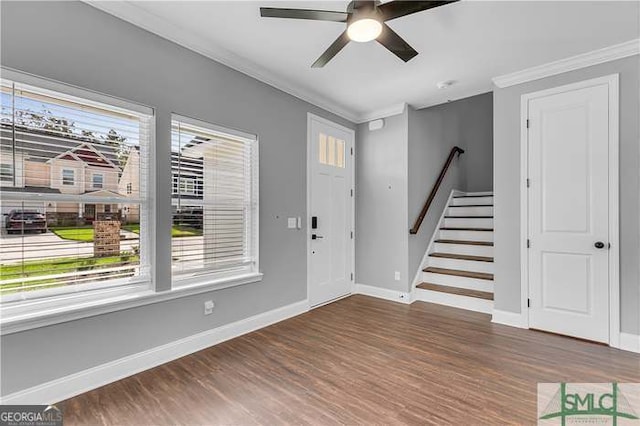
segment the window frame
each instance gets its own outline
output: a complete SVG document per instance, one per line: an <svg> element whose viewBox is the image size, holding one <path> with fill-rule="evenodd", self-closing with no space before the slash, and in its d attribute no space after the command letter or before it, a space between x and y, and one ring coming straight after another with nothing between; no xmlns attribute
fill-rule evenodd
<svg viewBox="0 0 640 426"><path fill-rule="evenodd" d="M32 292L21 292L19 297L8 299L1 298L0 335L4 335L131 308L261 281L263 276L259 268L259 142L255 135L175 114L167 113L158 119L157 109L142 104L0 66L3 79L78 98L89 103L93 102L103 104L148 116L148 161L147 192L143 195L140 187L140 212L147 208L148 235L141 236L140 244L147 244L148 263L151 267L150 280L143 283L130 283L116 286L103 283L78 285L73 292L62 292L51 289L39 290L37 295ZM172 182L172 167L167 167L160 160L166 152L161 152L164 148L157 148L156 133L161 132L168 135L170 144L171 120L176 120L235 136L252 138L255 142L252 161L254 218L253 240L255 245L255 266L251 272L246 272L214 276L203 274L178 282L173 276L157 278L156 265L171 264L171 250L164 249L172 234L157 236L156 229L171 229L172 217L158 214L158 207L171 203L172 191L157 187L159 178L165 182ZM133 192L133 187L130 181L124 189L128 196ZM74 172L74 186L78 185L78 174L75 170L63 167ZM195 193L204 190L196 180L194 184ZM120 201L112 201L117 204L127 204ZM170 146L167 149L170 161Z"/></svg>
<svg viewBox="0 0 640 426"><path fill-rule="evenodd" d="M104 181L105 177L104 173L94 172L92 172L92 177L91 188L94 189L104 189ZM96 186L96 177L100 177L100 181L99 186Z"/></svg>
<svg viewBox="0 0 640 426"><path fill-rule="evenodd" d="M102 294L106 291L114 297L127 294L144 292L154 285L151 275L149 278L142 277L138 280L116 278L112 280L73 285L73 289L61 288L52 288L0 295L0 304L3 314L0 318L0 336L8 333L15 326L22 330L34 328L28 325L35 318L57 318L48 320L47 324L53 324L66 320L67 312L71 312L93 299L95 294ZM14 70L1 67L2 79L17 84L31 86L44 93L51 92L60 101L79 99L86 105L107 106L116 110L124 110L145 116L149 127L148 145L149 157L153 155L156 117L154 109L107 95ZM76 187L83 182L81 171L72 167L61 166L59 187ZM140 237L140 245L145 244L147 248L144 254L149 261L144 263L152 264L155 247L152 246L151 237L154 233L152 220L148 220L148 229ZM150 171L147 180L148 193L142 194L136 202L139 202L141 212L145 201L150 215L152 206L148 200L151 200L152 177ZM121 204L123 200L107 198L93 201L99 203ZM35 201L40 199L40 194L21 194L25 201ZM16 200L16 193L9 192L1 196L3 201ZM73 175L73 182L69 183L69 174ZM65 172L68 176L65 184ZM110 303L109 299L103 302ZM86 317L91 315L88 311Z"/></svg>
<svg viewBox="0 0 640 426"><path fill-rule="evenodd" d="M65 187L66 186L76 186L76 171L75 169L67 168L62 168L60 174L61 172L61 186ZM67 177L65 177L65 172L70 172L72 176L71 177L71 183L66 183Z"/></svg>
<svg viewBox="0 0 640 426"><path fill-rule="evenodd" d="M13 182L14 168L12 163L0 163L0 182ZM4 171L8 168L8 174Z"/></svg>
<svg viewBox="0 0 640 426"><path fill-rule="evenodd" d="M178 114L171 113L171 123L178 122L207 130L215 134L235 138L251 144L252 156L250 160L251 174L251 201L253 215L251 223L252 227L251 231L253 246L251 250L254 255L251 268L244 266L216 271L210 270L199 270L190 274L186 273L177 275L172 274L171 280L173 289L205 284L212 281L232 281L238 277L249 275L255 276L257 281L262 279L259 263L259 212L260 208L259 197L259 139L258 135L231 128L225 127L205 121ZM198 191L198 181L194 179L196 195ZM201 191L204 197L204 182L201 182L202 187ZM172 169L172 184L174 176ZM180 189L178 180L178 190ZM173 129L173 123L170 128Z"/></svg>

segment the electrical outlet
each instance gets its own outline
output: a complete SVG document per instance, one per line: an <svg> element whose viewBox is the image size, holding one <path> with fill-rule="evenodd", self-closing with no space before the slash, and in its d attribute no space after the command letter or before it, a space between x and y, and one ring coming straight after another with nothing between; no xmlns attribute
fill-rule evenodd
<svg viewBox="0 0 640 426"><path fill-rule="evenodd" d="M208 315L212 314L214 307L215 306L213 301L211 300L209 300L204 302L204 315Z"/></svg>
<svg viewBox="0 0 640 426"><path fill-rule="evenodd" d="M400 275L400 271L395 271L394 277L395 281L400 281L401 277Z"/></svg>

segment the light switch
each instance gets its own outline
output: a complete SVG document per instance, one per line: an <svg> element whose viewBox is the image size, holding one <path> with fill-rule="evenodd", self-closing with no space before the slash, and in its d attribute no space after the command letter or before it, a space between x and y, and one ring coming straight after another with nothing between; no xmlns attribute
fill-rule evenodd
<svg viewBox="0 0 640 426"><path fill-rule="evenodd" d="M297 229L297 218L293 217L289 217L288 220L288 229Z"/></svg>

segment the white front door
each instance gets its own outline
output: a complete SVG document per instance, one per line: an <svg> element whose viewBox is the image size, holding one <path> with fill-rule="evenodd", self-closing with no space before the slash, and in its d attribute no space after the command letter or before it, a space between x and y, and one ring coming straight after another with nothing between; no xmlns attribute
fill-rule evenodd
<svg viewBox="0 0 640 426"><path fill-rule="evenodd" d="M595 84L528 99L528 174L530 187L528 191L529 279L529 327L601 342L609 342L609 185L609 86L607 82Z"/></svg>
<svg viewBox="0 0 640 426"><path fill-rule="evenodd" d="M314 116L309 115L309 164L308 171L309 187L308 237L309 241L309 300L311 306L319 305L350 293L353 276L352 264L353 254L353 200L352 196L353 182L353 132L340 126Z"/></svg>

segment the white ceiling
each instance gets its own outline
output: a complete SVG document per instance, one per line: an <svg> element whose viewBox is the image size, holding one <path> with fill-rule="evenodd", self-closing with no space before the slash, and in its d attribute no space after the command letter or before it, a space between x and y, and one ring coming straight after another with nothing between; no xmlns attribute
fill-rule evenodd
<svg viewBox="0 0 640 426"><path fill-rule="evenodd" d="M418 56L406 64L375 42L349 44L325 68L315 69L309 67L345 28L342 23L260 18L259 6L288 7L345 11L347 1L117 1L90 3L99 8L334 112L357 122L382 116L404 103L424 107L492 90L491 78L634 39L639 37L639 2L522 1L464 1L389 21L389 25L419 52ZM444 80L455 80L457 84L445 90L436 89L436 83Z"/></svg>

